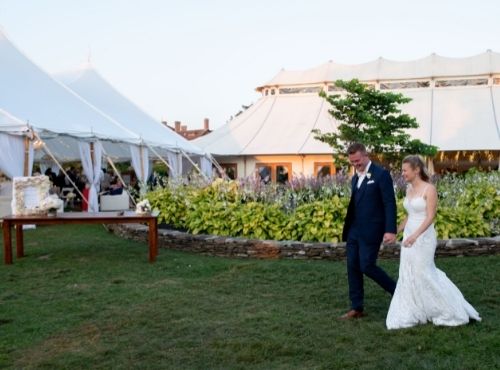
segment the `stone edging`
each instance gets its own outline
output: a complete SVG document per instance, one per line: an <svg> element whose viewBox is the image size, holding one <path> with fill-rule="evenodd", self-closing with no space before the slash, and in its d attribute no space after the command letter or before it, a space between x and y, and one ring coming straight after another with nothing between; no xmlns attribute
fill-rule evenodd
<svg viewBox="0 0 500 370"><path fill-rule="evenodd" d="M158 229L158 243L160 248L165 248L196 253L206 255L226 257L241 258L275 259L279 258L294 259L316 259L339 260L345 259L345 243L313 243L293 241L281 241L250 239L209 235L196 235L174 230ZM474 256L500 254L500 236L483 238L439 240L435 256ZM147 241L148 231L147 226L133 224L114 224L105 226L110 231L124 238L145 242ZM400 250L400 243L384 246L378 255L382 258L399 258Z"/></svg>

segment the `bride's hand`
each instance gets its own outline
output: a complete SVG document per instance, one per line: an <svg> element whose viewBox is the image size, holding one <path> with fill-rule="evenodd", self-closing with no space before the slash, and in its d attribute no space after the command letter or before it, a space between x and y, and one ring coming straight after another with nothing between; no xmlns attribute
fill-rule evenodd
<svg viewBox="0 0 500 370"><path fill-rule="evenodd" d="M417 238L416 237L412 235L413 236L409 236L407 239L403 240L403 246L408 248L413 246Z"/></svg>

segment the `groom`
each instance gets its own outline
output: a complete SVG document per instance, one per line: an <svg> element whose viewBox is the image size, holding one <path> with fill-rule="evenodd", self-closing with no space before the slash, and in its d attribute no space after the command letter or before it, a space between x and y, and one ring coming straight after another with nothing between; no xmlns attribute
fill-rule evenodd
<svg viewBox="0 0 500 370"><path fill-rule="evenodd" d="M350 164L355 167L356 173L352 179L352 193L343 230L343 241L346 241L349 291L349 297L351 301L351 309L339 319L351 319L363 317L364 292L363 285L363 275L367 275L392 295L397 285L376 263L381 243L393 243L396 239L396 204L392 179L388 171L372 163L369 158L364 145L359 143L352 143L348 149L348 156Z"/></svg>

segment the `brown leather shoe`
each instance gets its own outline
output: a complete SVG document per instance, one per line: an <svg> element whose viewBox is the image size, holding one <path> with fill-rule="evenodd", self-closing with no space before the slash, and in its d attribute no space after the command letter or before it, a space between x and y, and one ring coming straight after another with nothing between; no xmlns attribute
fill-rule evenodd
<svg viewBox="0 0 500 370"><path fill-rule="evenodd" d="M365 315L362 311L350 310L345 314L339 317L338 319L341 320L345 320L356 319L364 317Z"/></svg>

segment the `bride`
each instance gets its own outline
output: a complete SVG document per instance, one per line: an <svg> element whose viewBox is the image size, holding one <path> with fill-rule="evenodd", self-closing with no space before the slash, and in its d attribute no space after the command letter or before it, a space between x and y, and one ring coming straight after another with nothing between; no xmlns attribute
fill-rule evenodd
<svg viewBox="0 0 500 370"><path fill-rule="evenodd" d="M419 156L408 156L403 160L402 173L405 180L408 184L407 193L403 203L408 215L398 228L398 232L404 229L400 260L399 277L394 295L391 302L386 320L387 329L397 329L410 327L431 321L434 325L456 326L468 323L470 318L477 321L481 320L477 312L464 298L460 291L449 279L444 272L436 268L434 261L434 257L437 241L433 223L435 217L437 204L437 193L435 187L429 183L429 178L424 164Z"/></svg>

